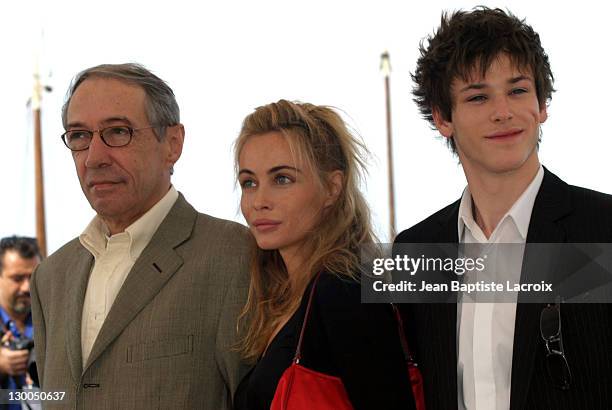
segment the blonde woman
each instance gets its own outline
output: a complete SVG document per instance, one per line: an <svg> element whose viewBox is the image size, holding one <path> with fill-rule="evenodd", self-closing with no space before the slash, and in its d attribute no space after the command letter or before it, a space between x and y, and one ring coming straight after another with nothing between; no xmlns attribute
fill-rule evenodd
<svg viewBox="0 0 612 410"><path fill-rule="evenodd" d="M334 377L341 381L352 407L356 409L412 409L414 404L396 323L390 305L360 304L359 267L360 247L374 243L369 211L359 187L365 147L353 137L338 114L327 107L281 100L257 109L245 119L235 146L237 173L242 192L241 209L254 239L249 296L243 312L242 323L247 323L241 348L245 358L255 362L254 368L242 382L235 395L235 408L241 410L270 409L282 375L292 364L301 330L304 325L300 365L317 373ZM316 284L306 324L303 322L315 280Z"/></svg>

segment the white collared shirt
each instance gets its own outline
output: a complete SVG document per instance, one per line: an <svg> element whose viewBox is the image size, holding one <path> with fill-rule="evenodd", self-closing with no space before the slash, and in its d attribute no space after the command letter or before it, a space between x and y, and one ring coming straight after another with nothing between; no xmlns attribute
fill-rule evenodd
<svg viewBox="0 0 612 410"><path fill-rule="evenodd" d="M122 232L108 237L109 230L101 218L97 214L79 237L80 242L93 256L95 260L89 279L83 306L81 333L82 362L85 367L96 338L113 303L129 272L178 198L178 192L172 186L164 197L148 211Z"/></svg>
<svg viewBox="0 0 612 410"><path fill-rule="evenodd" d="M458 409L475 410L509 410L510 402L513 344L516 312L516 303L466 303L458 303L457 340L458 361L457 365L458 395ZM531 183L500 221L488 240L472 216L472 199L469 187L465 189L460 203L458 223L458 237L460 243L477 243L488 244L511 243L525 244L533 206L544 176L542 165ZM511 267L507 272L516 283L520 280L522 261L522 251L519 257L512 259Z"/></svg>

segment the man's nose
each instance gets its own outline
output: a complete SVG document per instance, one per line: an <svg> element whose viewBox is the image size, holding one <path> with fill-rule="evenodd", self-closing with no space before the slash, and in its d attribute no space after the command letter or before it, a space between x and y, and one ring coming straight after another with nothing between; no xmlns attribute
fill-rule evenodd
<svg viewBox="0 0 612 410"><path fill-rule="evenodd" d="M110 158L109 153L112 148L105 144L99 131L94 131L91 141L86 153L87 156L85 164L86 168L99 168L110 164Z"/></svg>
<svg viewBox="0 0 612 410"><path fill-rule="evenodd" d="M492 120L495 122L500 122L508 120L513 118L513 115L511 106L507 96L499 96L494 99L493 106Z"/></svg>
<svg viewBox="0 0 612 410"><path fill-rule="evenodd" d="M25 278L20 285L20 293L29 295L30 291L30 279L32 278Z"/></svg>

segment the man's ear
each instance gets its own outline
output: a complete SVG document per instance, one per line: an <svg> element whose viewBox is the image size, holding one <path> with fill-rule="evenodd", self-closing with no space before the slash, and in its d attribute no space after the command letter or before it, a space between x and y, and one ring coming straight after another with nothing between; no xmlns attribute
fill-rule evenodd
<svg viewBox="0 0 612 410"><path fill-rule="evenodd" d="M540 123L544 123L547 119L548 115L547 114L547 106L545 102L540 108L539 115L539 121Z"/></svg>
<svg viewBox="0 0 612 410"><path fill-rule="evenodd" d="M451 138L453 135L453 126L452 121L448 121L443 118L443 116L437 108L432 109L432 115L434 123L440 134L446 138Z"/></svg>
<svg viewBox="0 0 612 410"><path fill-rule="evenodd" d="M326 208L332 205L336 202L342 191L343 187L344 178L344 174L341 170L337 170L330 173L327 178L327 195L326 199L324 203L324 207Z"/></svg>
<svg viewBox="0 0 612 410"><path fill-rule="evenodd" d="M165 138L169 148L167 158L168 163L172 166L177 162L180 157L182 153L183 146L185 134L185 130L183 125L179 123L175 125L167 127L166 132Z"/></svg>

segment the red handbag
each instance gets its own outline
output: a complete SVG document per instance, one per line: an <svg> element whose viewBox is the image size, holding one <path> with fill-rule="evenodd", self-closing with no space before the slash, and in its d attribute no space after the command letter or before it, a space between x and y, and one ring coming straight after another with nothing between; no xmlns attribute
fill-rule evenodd
<svg viewBox="0 0 612 410"><path fill-rule="evenodd" d="M408 371L410 381L416 406L416 410L426 410L423 386L423 379L417 364L410 350L405 336L402 319L398 309L394 304L391 304L395 313L398 325L398 330L400 335L400 339L406 360Z"/></svg>
<svg viewBox="0 0 612 410"><path fill-rule="evenodd" d="M295 355L291 366L285 370L277 386L270 410L353 410L346 391L340 378L311 370L304 367L299 364L301 356L301 348L305 329L309 315L312 299L320 273L315 278L310 294L301 330Z"/></svg>
<svg viewBox="0 0 612 410"><path fill-rule="evenodd" d="M329 375L306 368L300 365L302 342L307 321L309 316L311 304L320 273L315 278L310 294L294 358L290 367L285 370L277 386L270 410L353 410L353 408L341 378ZM402 319L396 306L392 305L396 315L401 342L407 362L409 377L416 404L416 410L425 410L422 376L410 351L404 334Z"/></svg>

